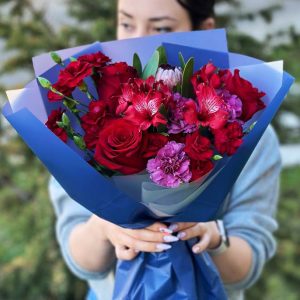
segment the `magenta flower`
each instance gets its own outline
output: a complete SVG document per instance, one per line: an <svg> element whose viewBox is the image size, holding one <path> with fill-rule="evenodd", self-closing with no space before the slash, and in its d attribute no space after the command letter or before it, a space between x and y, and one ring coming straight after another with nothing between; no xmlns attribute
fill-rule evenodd
<svg viewBox="0 0 300 300"><path fill-rule="evenodd" d="M225 90L221 90L217 93L222 97L226 104L225 108L229 114L229 119L227 119L231 122L236 121L242 114L242 102L238 96L236 95L231 94L229 91Z"/></svg>
<svg viewBox="0 0 300 300"><path fill-rule="evenodd" d="M168 127L168 133L171 134L177 134L182 132L185 133L191 133L197 130L197 126L194 124L188 124L184 118L184 113L185 103L190 100L193 100L186 98L182 97L179 93L175 93L173 97L174 100L173 105L169 106L171 107L169 122L170 121L167 127Z"/></svg>
<svg viewBox="0 0 300 300"><path fill-rule="evenodd" d="M181 143L176 143L175 140L167 143L164 147L159 150L156 157L148 161L147 170L150 174L150 179L157 184L161 186L167 187L174 188L178 187L181 183L188 183L192 177L192 173L189 168L190 164L190 160L186 154L183 150L185 145Z"/></svg>

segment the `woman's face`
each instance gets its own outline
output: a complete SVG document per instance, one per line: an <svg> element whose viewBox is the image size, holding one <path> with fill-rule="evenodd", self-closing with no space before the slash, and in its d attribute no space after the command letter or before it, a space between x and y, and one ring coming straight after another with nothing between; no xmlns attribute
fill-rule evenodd
<svg viewBox="0 0 300 300"><path fill-rule="evenodd" d="M192 24L187 11L175 0L118 0L118 11L117 38L120 39L131 38L170 32L187 31L192 30Z"/></svg>

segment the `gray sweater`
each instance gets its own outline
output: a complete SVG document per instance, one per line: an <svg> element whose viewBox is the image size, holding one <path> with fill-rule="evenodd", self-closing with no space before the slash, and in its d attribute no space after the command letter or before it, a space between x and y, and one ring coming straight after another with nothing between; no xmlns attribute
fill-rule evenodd
<svg viewBox="0 0 300 300"><path fill-rule="evenodd" d="M248 242L252 249L253 253L252 266L250 271L246 278L235 284L225 286L228 296L230 300L238 300L243 299L244 290L252 285L259 277L266 261L270 259L274 254L276 249L276 244L272 233L277 229L277 224L274 218L276 211L278 196L278 186L281 163L277 138L272 128L269 127L262 138L226 199L218 217L222 219L228 232L229 236L238 236ZM70 233L77 224L88 221L92 213L71 199L57 182L52 177L49 185L51 200L54 207L57 218L56 229L57 238L64 258L66 263L72 272L81 279L86 280L97 296L98 300L111 300L114 281L112 269L106 273L96 272L90 272L83 269L75 263L70 254L68 243Z"/></svg>

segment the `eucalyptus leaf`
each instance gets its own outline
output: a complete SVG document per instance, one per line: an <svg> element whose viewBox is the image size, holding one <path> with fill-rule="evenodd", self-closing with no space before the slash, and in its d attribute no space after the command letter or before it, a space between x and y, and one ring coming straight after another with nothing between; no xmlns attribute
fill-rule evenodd
<svg viewBox="0 0 300 300"><path fill-rule="evenodd" d="M182 96L189 98L189 97L193 97L193 88L191 83L190 80L193 74L194 70L194 59L192 56L187 62L183 70L183 76L182 81L181 92Z"/></svg>
<svg viewBox="0 0 300 300"><path fill-rule="evenodd" d="M137 71L139 77L143 76L142 75L143 70L142 69L142 64L140 59L137 53L134 53L133 60L133 66Z"/></svg>
<svg viewBox="0 0 300 300"><path fill-rule="evenodd" d="M167 64L168 63L165 49L163 46L161 46L157 48L157 50L159 53L159 65L163 64Z"/></svg>
<svg viewBox="0 0 300 300"><path fill-rule="evenodd" d="M183 56L181 52L178 53L180 64L183 71L185 67L185 61Z"/></svg>
<svg viewBox="0 0 300 300"><path fill-rule="evenodd" d="M153 54L149 61L145 67L143 71L142 78L145 79L146 79L151 76L155 76L156 73L159 66L159 59L160 55L158 50L156 50Z"/></svg>

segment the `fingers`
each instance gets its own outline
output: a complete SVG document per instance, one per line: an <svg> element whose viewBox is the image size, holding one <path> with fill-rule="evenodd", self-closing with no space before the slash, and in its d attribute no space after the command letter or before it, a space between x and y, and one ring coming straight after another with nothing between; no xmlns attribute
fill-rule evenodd
<svg viewBox="0 0 300 300"><path fill-rule="evenodd" d="M133 249L125 247L126 246L116 245L115 249L116 257L121 260L131 260L135 258L138 254L138 252Z"/></svg>
<svg viewBox="0 0 300 300"><path fill-rule="evenodd" d="M197 224L189 228L183 230L178 233L177 237L182 240L188 240L195 237L202 237L208 230L206 225L204 224L206 223L195 223Z"/></svg>
<svg viewBox="0 0 300 300"><path fill-rule="evenodd" d="M173 231L171 232L178 232L191 227L196 225L197 224L199 223L191 222L177 222L179 223L174 223L169 226L169 229Z"/></svg>
<svg viewBox="0 0 300 300"><path fill-rule="evenodd" d="M206 234L204 234L199 242L194 245L192 249L194 253L198 254L208 249L210 243L211 237L207 232Z"/></svg>
<svg viewBox="0 0 300 300"><path fill-rule="evenodd" d="M124 232L128 235L138 240L149 242L161 243L166 242L174 242L180 240L175 236L173 236L168 233L158 232L146 229L141 229L135 230L125 229Z"/></svg>
<svg viewBox="0 0 300 300"><path fill-rule="evenodd" d="M132 236L123 234L119 242L120 242L121 245L124 245L129 248L137 251L148 252L161 252L165 250L171 249L171 245L159 242L159 243L145 241L133 238Z"/></svg>
<svg viewBox="0 0 300 300"><path fill-rule="evenodd" d="M146 228L146 229L156 232L171 233L173 232L169 229L168 229L167 225L159 222L156 222Z"/></svg>

